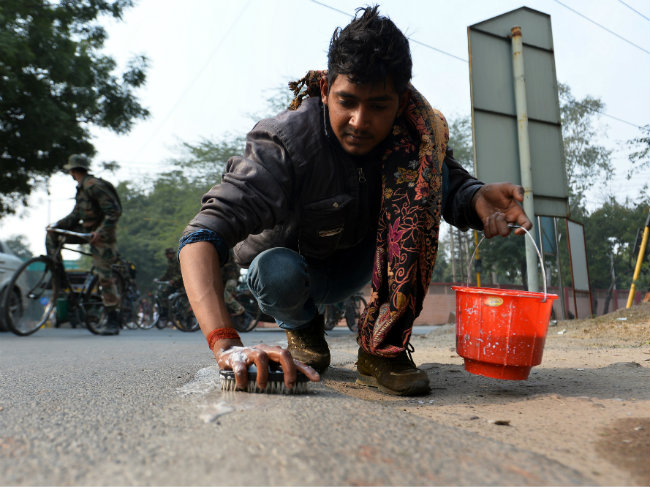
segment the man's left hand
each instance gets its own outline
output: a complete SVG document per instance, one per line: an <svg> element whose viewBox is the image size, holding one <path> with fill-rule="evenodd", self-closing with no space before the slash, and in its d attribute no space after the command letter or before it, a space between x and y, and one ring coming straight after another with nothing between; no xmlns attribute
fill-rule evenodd
<svg viewBox="0 0 650 487"><path fill-rule="evenodd" d="M91 236L89 243L92 245L96 245L102 241L102 239L99 233L95 232L93 232L92 231Z"/></svg>
<svg viewBox="0 0 650 487"><path fill-rule="evenodd" d="M524 196L523 187L509 183L490 183L483 186L474 194L472 204L484 227L483 231L486 237L490 238L496 235L506 236L510 234L511 228L507 225L514 224L529 230L532 228L532 224L519 203L523 202ZM515 230L515 234L521 235L525 233L522 228Z"/></svg>

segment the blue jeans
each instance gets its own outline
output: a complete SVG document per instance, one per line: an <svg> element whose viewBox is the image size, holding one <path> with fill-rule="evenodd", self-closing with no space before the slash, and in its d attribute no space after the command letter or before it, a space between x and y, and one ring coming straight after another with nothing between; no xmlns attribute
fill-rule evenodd
<svg viewBox="0 0 650 487"><path fill-rule="evenodd" d="M292 330L300 328L312 320L318 312L318 305L335 303L343 300L358 291L370 281L372 274L375 246L374 234L355 247L338 252L324 260L309 259L290 249L282 247L269 249L259 254L251 263L248 273L248 284L262 312L274 317L280 328Z"/></svg>

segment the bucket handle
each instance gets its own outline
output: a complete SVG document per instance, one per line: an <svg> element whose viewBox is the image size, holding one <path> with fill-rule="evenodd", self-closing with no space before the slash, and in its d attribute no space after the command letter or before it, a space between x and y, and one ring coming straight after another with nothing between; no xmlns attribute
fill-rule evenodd
<svg viewBox="0 0 650 487"><path fill-rule="evenodd" d="M541 302L545 302L547 298L547 289L546 274L544 266L543 259L534 239L530 233L523 227L519 225L513 224L508 224L508 227L514 229L520 228L524 230L526 234L530 239L535 249L539 259L542 273L544 290L544 298ZM476 246L468 263L467 270L467 286L469 287L470 282L471 270L471 264L474 260L478 248L485 239L485 235L484 235Z"/></svg>

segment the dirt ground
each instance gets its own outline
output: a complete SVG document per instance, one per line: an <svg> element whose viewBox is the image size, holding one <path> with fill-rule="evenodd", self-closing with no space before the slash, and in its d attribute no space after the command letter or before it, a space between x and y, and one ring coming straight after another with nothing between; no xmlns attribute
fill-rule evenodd
<svg viewBox="0 0 650 487"><path fill-rule="evenodd" d="M463 369L463 359L455 352L455 325L443 325L427 335L417 336L412 340L415 350L413 357L419 367L427 371L433 390L428 396L416 398L393 397L356 384L354 362L335 363L324 379L326 385L342 393L369 401L383 401L410 413L542 454L580 472L595 485L650 485L650 302L591 319L563 321L549 327L542 361L525 381L505 381L469 374ZM348 348L347 357L356 352L355 345L341 342L336 344L329 340L333 350L338 346Z"/></svg>

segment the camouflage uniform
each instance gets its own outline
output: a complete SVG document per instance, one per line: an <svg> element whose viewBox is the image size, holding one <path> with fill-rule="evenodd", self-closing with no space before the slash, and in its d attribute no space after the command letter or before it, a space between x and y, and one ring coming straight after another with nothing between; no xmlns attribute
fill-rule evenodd
<svg viewBox="0 0 650 487"><path fill-rule="evenodd" d="M173 289L180 289L183 285L182 281L182 277L180 269L179 262L175 256L170 259L168 258L167 268L160 280L169 282Z"/></svg>
<svg viewBox="0 0 650 487"><path fill-rule="evenodd" d="M95 231L101 239L97 244L90 246L94 265L99 278L103 304L107 307L115 307L119 305L120 300L112 270L112 266L117 260L116 237L116 230L117 222L121 214L121 205L116 192L112 184L90 174L86 174L78 185L75 198L76 202L75 206L70 214L57 222L54 226L58 228L87 233ZM53 256L61 236L48 232L46 239L46 247L49 255ZM66 241L70 243L86 243L67 236Z"/></svg>

